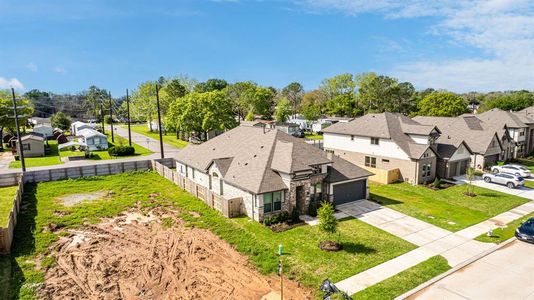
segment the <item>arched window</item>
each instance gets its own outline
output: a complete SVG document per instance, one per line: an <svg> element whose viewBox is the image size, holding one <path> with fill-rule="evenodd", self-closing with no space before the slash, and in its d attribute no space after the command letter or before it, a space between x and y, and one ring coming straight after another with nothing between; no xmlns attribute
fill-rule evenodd
<svg viewBox="0 0 534 300"><path fill-rule="evenodd" d="M215 172L213 172L212 176L214 177L218 177L218 174Z"/></svg>

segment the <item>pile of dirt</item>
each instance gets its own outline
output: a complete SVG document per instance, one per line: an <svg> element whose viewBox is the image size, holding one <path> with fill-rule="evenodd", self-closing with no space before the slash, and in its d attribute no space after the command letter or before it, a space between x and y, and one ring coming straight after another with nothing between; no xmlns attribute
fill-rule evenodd
<svg viewBox="0 0 534 300"><path fill-rule="evenodd" d="M208 230L184 227L182 220L176 218L174 213L167 213L159 209L145 215L135 212L126 213L116 218L103 220L100 224L76 231L71 231L69 236L61 238L50 250L48 255L55 255L57 263L46 272L44 284L39 293L42 298L49 299L270 299L279 293L279 280L276 276L267 277L260 274L250 266L246 258ZM312 298L310 291L301 287L297 283L287 280L284 284L284 299L307 299ZM161 223L161 218L174 218L174 227L165 229Z"/></svg>

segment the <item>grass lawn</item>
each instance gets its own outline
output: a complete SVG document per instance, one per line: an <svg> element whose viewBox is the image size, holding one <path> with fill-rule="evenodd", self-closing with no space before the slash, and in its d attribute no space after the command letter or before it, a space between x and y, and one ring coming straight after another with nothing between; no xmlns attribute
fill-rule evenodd
<svg viewBox="0 0 534 300"><path fill-rule="evenodd" d="M316 134L312 133L305 133L305 138L315 140L323 140L323 135Z"/></svg>
<svg viewBox="0 0 534 300"><path fill-rule="evenodd" d="M180 217L192 226L207 228L231 244L239 251L249 257L251 262L263 273L276 273L278 261L276 255L279 243L284 244L285 272L305 285L317 288L323 279L340 280L388 260L415 248L415 246L398 238L355 219L346 219L340 222L340 232L339 239L344 245L344 250L336 253L324 252L319 249L320 234L316 226L302 226L280 233L275 233L262 225L244 218L228 219L199 200L152 172L137 172L115 175L26 185L24 197L25 209L21 211L15 233L15 239L11 256L0 256L0 265L11 267L11 279L1 278L0 282L11 282L10 287L0 287L0 292L9 290L12 298L33 298L37 284L44 280L44 272L36 267L35 258L44 253L51 244L59 238L61 231L53 232L42 229L52 222L63 228L78 228L85 222L96 223L103 217L112 217L139 202L142 207L167 206L178 207L182 213ZM87 193L101 190L114 192L110 198L65 207L56 201L57 197L74 193ZM192 211L199 212L200 218L188 213ZM55 262L53 257L48 257L47 264ZM58 210L69 214L57 214ZM150 194L158 195L151 199Z"/></svg>
<svg viewBox="0 0 534 300"><path fill-rule="evenodd" d="M425 261L418 264L404 271L381 282L367 288L351 296L354 300L371 299L375 300L382 299L386 300L394 298L410 290L442 273L446 272L450 267L446 259L440 256L434 256Z"/></svg>
<svg viewBox="0 0 534 300"><path fill-rule="evenodd" d="M163 139L163 142L171 145L181 149L185 147L188 143L188 142L178 139L176 137L175 133L168 133L162 135ZM149 132L146 124L141 124L137 125L131 125L131 129L132 131L146 136L155 139L159 141L159 135L158 131L151 132ZM127 126L123 124L123 127L127 128Z"/></svg>
<svg viewBox="0 0 534 300"><path fill-rule="evenodd" d="M507 224L505 228L498 228L493 230L493 234L490 238L485 233L477 237L476 240L484 242L500 243L514 237L516 228L518 228L521 224L529 219L534 217L534 212L511 222Z"/></svg>
<svg viewBox="0 0 534 300"><path fill-rule="evenodd" d="M58 146L57 141L53 140L48 140L51 150L50 154L49 154L44 157L39 157L25 158L26 167L35 167L62 164L61 157L72 156L83 156L85 152L73 151L58 151ZM113 159L107 151L93 151L91 159L94 160L104 160ZM135 156L152 154L153 152L137 144L133 143L131 144L135 149ZM128 144L128 140L123 138L116 135L115 140L117 145L121 142L126 145ZM14 161L10 163L9 168L21 168L21 161ZM108 143L109 147L115 145L111 141L110 137Z"/></svg>
<svg viewBox="0 0 534 300"><path fill-rule="evenodd" d="M13 202L18 186L11 186L9 187L0 187L0 227L5 227L7 226L9 214L13 206Z"/></svg>
<svg viewBox="0 0 534 300"><path fill-rule="evenodd" d="M529 201L528 199L523 198L475 186L474 190L477 195L476 197L468 197L463 194L466 190L466 185L454 186L446 189L435 191L422 186L413 186L407 183L397 183L388 185L370 184L371 197L380 201L388 207L448 230L453 231L457 231L472 225L476 224Z"/></svg>
<svg viewBox="0 0 534 300"><path fill-rule="evenodd" d="M58 154L58 146L57 141L53 140L49 140L48 142L50 146L50 150L51 150L49 154L43 157L33 157L25 158L25 164L27 168L32 167L46 166L53 165L62 164L62 163ZM21 168L21 163L19 159L18 161L14 161L10 163L9 168Z"/></svg>

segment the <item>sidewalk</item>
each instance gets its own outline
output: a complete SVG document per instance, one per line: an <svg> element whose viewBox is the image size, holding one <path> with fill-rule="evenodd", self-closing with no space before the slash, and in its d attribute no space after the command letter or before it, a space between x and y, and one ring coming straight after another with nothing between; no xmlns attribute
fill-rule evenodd
<svg viewBox="0 0 534 300"><path fill-rule="evenodd" d="M131 135L132 143L135 143L150 150L151 151L158 154L157 158L160 158L160 145L159 140L154 139L138 133L131 131ZM164 143L164 151L165 157L172 157L181 150L180 149L172 145ZM128 131L127 127L118 126L114 126L114 133L128 140ZM110 132L110 128L109 125L106 129L107 132Z"/></svg>
<svg viewBox="0 0 534 300"><path fill-rule="evenodd" d="M473 239L489 230L508 223L534 211L534 202L527 203L475 225L454 233L380 205L366 200L362 200L340 205L336 207L345 215L349 215L412 243L420 247L414 250L336 283L337 287L351 295L382 281L420 263L433 256L440 255L447 259L450 266L454 267L493 248L497 249L496 244L479 242Z"/></svg>

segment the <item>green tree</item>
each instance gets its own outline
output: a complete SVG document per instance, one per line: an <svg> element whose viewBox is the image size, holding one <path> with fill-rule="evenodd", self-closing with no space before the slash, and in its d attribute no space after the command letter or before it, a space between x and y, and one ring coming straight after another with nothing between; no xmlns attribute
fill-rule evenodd
<svg viewBox="0 0 534 300"><path fill-rule="evenodd" d="M228 84L225 80L221 79L210 79L205 82L200 83L195 86L194 91L199 93L215 91L219 90L219 91L224 89Z"/></svg>
<svg viewBox="0 0 534 300"><path fill-rule="evenodd" d="M443 92L436 92L429 94L422 99L419 103L419 110L418 115L431 116L451 117L455 117L467 112L467 104L464 99L453 93L449 92L441 91Z"/></svg>
<svg viewBox="0 0 534 300"><path fill-rule="evenodd" d="M244 82L239 82L226 86L225 90L229 98L232 102L232 106L236 115L237 115L240 120L244 119L251 106L247 97L251 92L255 90L257 86L255 83L248 81Z"/></svg>
<svg viewBox="0 0 534 300"><path fill-rule="evenodd" d="M292 112L290 101L286 98L282 98L278 103L275 110L275 119L279 122L286 122L291 114Z"/></svg>
<svg viewBox="0 0 534 300"><path fill-rule="evenodd" d="M302 98L304 94L304 89L302 85L297 82L293 82L288 85L282 89L281 93L282 97L286 98L289 101L292 112L292 113L296 113L299 109L301 104Z"/></svg>
<svg viewBox="0 0 534 300"><path fill-rule="evenodd" d="M318 119L321 115L321 114L325 107L326 97L322 90L313 90L303 95L303 98L301 104L301 112L306 120L314 121Z"/></svg>
<svg viewBox="0 0 534 300"><path fill-rule="evenodd" d="M93 85L89 87L89 89L84 93L85 97L85 101L84 102L83 107L87 113L95 118L100 120L102 106L102 102L109 101L109 94L107 90L99 88ZM108 106L106 104L104 107Z"/></svg>
<svg viewBox="0 0 534 300"><path fill-rule="evenodd" d="M386 76L370 76L361 81L358 96L360 101L366 112L372 112L379 113L387 111L390 112L409 113L415 109L415 89L411 83L405 82L399 83L396 79Z"/></svg>
<svg viewBox="0 0 534 300"><path fill-rule="evenodd" d="M337 232L338 222L335 216L335 211L333 206L330 202L326 201L322 203L322 206L318 210L319 229L323 232L327 234L329 240L331 240L331 236Z"/></svg>
<svg viewBox="0 0 534 300"><path fill-rule="evenodd" d="M152 124L152 122L155 118L157 114L157 108L155 88L157 83L152 81L148 81L139 85L137 89L133 92L131 100L131 113L132 117L138 120L142 121L146 121ZM154 129L150 128L150 132Z"/></svg>
<svg viewBox="0 0 534 300"><path fill-rule="evenodd" d="M512 111L518 111L523 109L534 105L534 93L527 91L513 91L515 92L499 93L492 93L485 96L485 99L481 107L481 111L486 111L491 109L496 108L503 110Z"/></svg>
<svg viewBox="0 0 534 300"><path fill-rule="evenodd" d="M69 130L72 122L71 118L64 113L62 112L58 112L53 115L52 114L51 121L52 125L54 128L58 128L62 130Z"/></svg>
<svg viewBox="0 0 534 300"><path fill-rule="evenodd" d="M327 114L341 116L353 116L361 114L361 110L358 106L356 95L356 82L352 74L346 73L323 80L320 86L320 89L324 94L326 98L326 107L325 111Z"/></svg>
<svg viewBox="0 0 534 300"><path fill-rule="evenodd" d="M244 101L248 106L248 112L261 115L265 118L270 118L272 114L271 108L272 108L274 102L274 98L275 94L272 89L263 87L256 87L253 89L246 90L243 96L244 97Z"/></svg>
<svg viewBox="0 0 534 300"><path fill-rule="evenodd" d="M11 91L7 90L0 90L0 136L3 136L4 129L14 133L15 131L15 123L13 106L12 97ZM17 112L19 116L19 124L25 124L30 116L32 116L34 109L29 99L17 94L15 95L18 108ZM0 149L3 149L3 144L0 139Z"/></svg>
<svg viewBox="0 0 534 300"><path fill-rule="evenodd" d="M35 109L35 116L39 117L43 117L45 118L51 116L55 111L55 106L52 99L50 94L46 92L41 91L34 89L25 93L24 97L30 100L33 105Z"/></svg>

